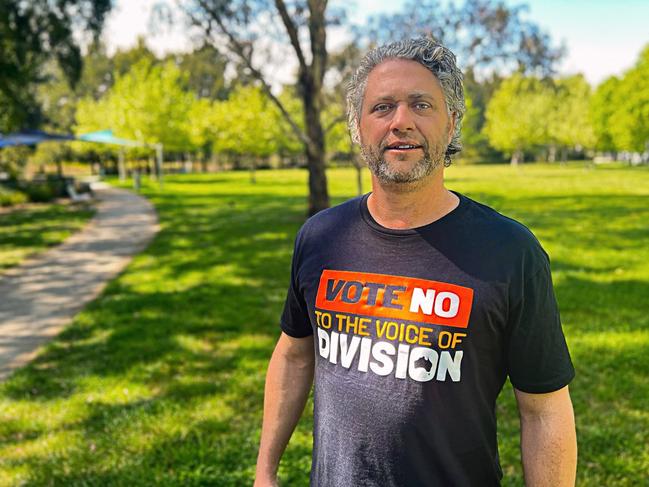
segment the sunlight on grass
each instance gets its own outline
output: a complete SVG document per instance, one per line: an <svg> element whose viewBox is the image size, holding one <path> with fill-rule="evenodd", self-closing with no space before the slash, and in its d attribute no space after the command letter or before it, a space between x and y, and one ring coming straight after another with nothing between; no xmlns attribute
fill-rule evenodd
<svg viewBox="0 0 649 487"><path fill-rule="evenodd" d="M26 258L40 251L63 242L68 236L82 228L94 213L93 209L85 205L42 204L0 213L0 272L4 269L18 265Z"/></svg>
<svg viewBox="0 0 649 487"><path fill-rule="evenodd" d="M233 486L252 484L262 410L264 374L279 331L278 320L286 294L294 235L305 219L306 171L257 171L257 184L251 184L247 173L168 175L163 189L145 179L143 191L159 209L162 231L147 249L31 364L0 385L0 485L208 485ZM636 486L649 476L649 414L647 410L649 358L649 173L646 168L592 168L572 163L566 167L534 166L452 166L448 171L448 187L487 204L531 227L551 256L556 295L578 375L570 386L576 411L580 450L578 486ZM498 400L499 441L505 486L522 486L518 437L518 413L509 383ZM307 486L311 457L311 401L284 457L279 474L285 486ZM333 204L355 195L356 183L352 169L335 169L328 172ZM366 171L363 186L370 187Z"/></svg>

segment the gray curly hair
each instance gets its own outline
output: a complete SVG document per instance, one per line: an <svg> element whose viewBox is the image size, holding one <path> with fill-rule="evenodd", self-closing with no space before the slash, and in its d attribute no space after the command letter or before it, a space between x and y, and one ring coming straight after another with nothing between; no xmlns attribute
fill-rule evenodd
<svg viewBox="0 0 649 487"><path fill-rule="evenodd" d="M440 82L444 96L449 116L455 114L455 129L445 155L445 165L450 165L450 156L460 151L462 147L460 139L461 123L466 110L462 81L463 76L456 64L456 56L447 48L431 39L424 37L409 39L380 46L371 50L363 57L358 68L352 77L347 89L347 111L348 125L353 143L361 145L359 128L362 104L369 74L376 66L389 59L403 59L416 61L431 71Z"/></svg>

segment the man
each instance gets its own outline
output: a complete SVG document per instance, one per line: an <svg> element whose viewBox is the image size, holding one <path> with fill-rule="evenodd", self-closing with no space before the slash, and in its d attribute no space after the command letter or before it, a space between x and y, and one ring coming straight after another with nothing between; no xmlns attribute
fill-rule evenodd
<svg viewBox="0 0 649 487"><path fill-rule="evenodd" d="M296 238L289 291L281 321L282 332L268 368L256 485L275 485L278 463L304 407L314 378L314 440L311 486L499 486L502 475L497 452L495 401L508 375L513 385L520 410L522 459L527 486L574 486L576 463L576 444L573 412L567 386L574 375L553 294L547 255L526 227L444 187L443 174L452 154L460 150L460 125L465 109L461 77L452 52L428 39L420 38L379 47L366 55L348 88L349 127L372 173L372 193L319 213L307 221Z"/></svg>

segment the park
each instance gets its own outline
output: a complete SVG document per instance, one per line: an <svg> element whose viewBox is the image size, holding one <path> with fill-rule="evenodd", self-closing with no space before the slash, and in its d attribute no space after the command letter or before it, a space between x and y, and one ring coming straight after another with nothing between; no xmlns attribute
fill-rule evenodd
<svg viewBox="0 0 649 487"><path fill-rule="evenodd" d="M141 38L133 48L109 53L101 43L89 43L74 89L55 61L38 67L57 76L29 81L34 90L21 99L7 95L27 79L12 79L0 96L0 296L0 330L11 321L9 299L22 300L9 286L12 278L30 280L29 267L71 244L84 257L92 242L73 240L107 225L94 236L101 250L119 254L119 266L107 260L93 264L116 267L99 282L88 282L82 302L75 283L91 272L84 262L42 269L40 276L58 274L61 300L37 305L71 308L68 315L19 362L0 365L0 486L253 485L260 439L266 370L280 331L279 323L289 283L296 235L309 216L372 190L371 175L348 136L342 97L351 69L363 53L352 44L323 58L298 59L299 81L279 88L259 79L251 52L233 42L230 58L208 43L189 52L157 56ZM649 475L649 121L649 44L644 43L631 68L592 87L583 76L536 75L555 60L549 43L542 63L517 72L480 78L478 61L465 76L467 110L462 133L464 149L445 171L445 187L487 205L530 228L549 255L554 289L576 374L569 386L575 412L579 451L576 486L645 486ZM402 379L450 385L463 375L463 353L472 289L439 282L366 273L325 271L317 313L317 352L328 361ZM509 380L497 400L499 458L505 487L522 486L519 410ZM281 486L308 486L313 438L313 395L279 464ZM316 76L328 61L339 82L329 86ZM20 308L20 323L36 322L37 304ZM298 9L291 14L315 22L325 15ZM0 359L11 341L22 337L0 335ZM390 17L377 15L367 26L384 26ZM195 11L193 21L199 28L209 13ZM449 329L435 336L432 326L441 322ZM110 129L109 138L82 138ZM289 26L290 15L280 9L277 16ZM232 17L230 24L243 30L245 21ZM289 52L301 41L288 35ZM20 143L26 135L41 138L36 142ZM323 104L308 99L317 91ZM363 308L361 320L349 314ZM432 327L410 325L414 319ZM368 335L375 327L380 341Z"/></svg>

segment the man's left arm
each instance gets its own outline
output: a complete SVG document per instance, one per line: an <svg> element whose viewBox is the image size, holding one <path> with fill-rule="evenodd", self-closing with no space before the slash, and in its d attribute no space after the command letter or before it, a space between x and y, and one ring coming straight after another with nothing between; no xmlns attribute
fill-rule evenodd
<svg viewBox="0 0 649 487"><path fill-rule="evenodd" d="M574 414L568 389L566 385L561 389L548 393L533 394L514 389L519 411L521 426L521 451L526 487L571 487L575 486L577 455L577 447Z"/></svg>

